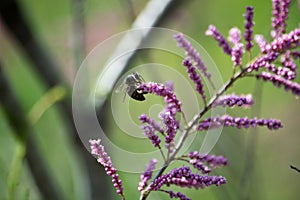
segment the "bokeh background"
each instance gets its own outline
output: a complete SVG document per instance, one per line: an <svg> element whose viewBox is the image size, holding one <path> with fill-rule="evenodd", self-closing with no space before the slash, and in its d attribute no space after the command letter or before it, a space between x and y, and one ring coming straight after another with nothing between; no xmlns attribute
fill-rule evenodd
<svg viewBox="0 0 300 200"><path fill-rule="evenodd" d="M14 93L15 99L21 107L21 110L12 103L11 108L1 105L0 110L0 199L52 199L40 192L41 185L47 188L56 188L61 199L120 199L115 193L109 177L105 176L103 168L90 156L79 140L73 127L70 111L70 96L77 69L87 54L98 44L114 34L130 29L134 20L143 10L149 1L127 0L98 1L94 0L55 0L49 1L27 0L10 1L4 0L0 5L2 14L9 10L11 23L17 23L18 18L16 12L9 5L16 3L33 33L32 37L37 41L42 48L39 52L45 53L47 59L35 52L36 56L32 56L31 36L21 44L11 29L7 27L3 15L0 19L0 54L1 70L11 87L9 94ZM249 131L228 128L224 130L212 153L221 154L228 158L230 164L224 168L217 169L215 173L225 176L229 183L219 188L213 187L202 190L194 190L184 189L183 192L193 199L299 199L300 174L290 168L290 164L300 167L299 99L281 89L276 88L269 83L257 82L249 78L239 82L229 91L237 93L253 93L256 101L252 110L229 109L228 113L239 116L256 116L281 119L285 128L275 131L269 131L264 128ZM245 5L253 5L255 9L254 25L254 33L264 34L268 39L271 26L271 1L247 0L227 0L193 1L174 1L159 21L156 26L172 29L186 34L198 41L213 58L224 80L228 79L232 74L230 58L222 52L215 42L204 34L209 24L214 24L225 36L231 27L236 26L243 30ZM170 66L179 65L180 59L161 53L144 52L137 55L130 63L125 71L138 64L163 60L165 64ZM114 135L121 131L111 120L111 113L103 108L99 120L105 127L111 138L121 146L131 145L135 152L144 148ZM139 174L120 172L121 179L123 180L127 199L138 199L137 185L139 181ZM43 182L43 175L39 174L42 182L36 182L31 169L39 170L42 166L39 160L28 161L27 157L31 151L38 152L52 182ZM297 0L292 0L287 29L290 30L299 25L300 13ZM60 77L57 83L53 77L46 81L41 71L37 70L37 63L33 62L32 58L42 58L39 62L51 74L54 65ZM144 107L142 104L133 102L128 104L133 116L137 116ZM35 144L33 149L30 142L25 148L22 136L28 133ZM151 199L168 199L166 194L156 194ZM28 124L17 128L19 123L24 118ZM18 116L15 123L8 117L12 114ZM5 99L9 96L3 93L0 98ZM257 46L253 51L254 56L258 51ZM21 37L27 34L17 31Z"/></svg>

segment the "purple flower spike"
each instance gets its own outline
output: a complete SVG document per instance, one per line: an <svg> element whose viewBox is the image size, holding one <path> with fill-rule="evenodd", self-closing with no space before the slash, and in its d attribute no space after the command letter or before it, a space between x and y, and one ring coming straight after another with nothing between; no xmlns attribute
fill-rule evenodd
<svg viewBox="0 0 300 200"><path fill-rule="evenodd" d="M244 53L244 46L241 42L240 44L241 36L241 32L236 26L229 31L229 41L231 41L234 45L231 52L231 58L234 64L234 66L238 66L241 65L241 59Z"/></svg>
<svg viewBox="0 0 300 200"><path fill-rule="evenodd" d="M282 19L281 18L281 0L272 0L272 5L273 9L272 14L273 14L272 21L272 26L274 30L274 32L272 34L273 37L279 36L279 31L281 24Z"/></svg>
<svg viewBox="0 0 300 200"><path fill-rule="evenodd" d="M282 18L281 24L281 28L282 28L281 32L284 33L285 33L286 29L286 22L288 18L288 15L290 3L292 1L288 0L282 0L281 3L281 9L282 7L281 14L281 20Z"/></svg>
<svg viewBox="0 0 300 200"><path fill-rule="evenodd" d="M254 8L251 6L247 6L246 9L246 13L244 14L245 20L246 18L245 25L245 29L244 38L246 42L246 50L249 51L253 46L252 38L253 32L252 27L253 29L254 24L253 19L254 12Z"/></svg>
<svg viewBox="0 0 300 200"><path fill-rule="evenodd" d="M114 167L112 163L111 159L105 151L104 148L104 146L100 144L101 140L99 139L97 140L89 140L91 150L91 154L95 156L96 156L98 162L102 165L103 165L107 174L107 175L112 177L112 181L117 193L124 197L123 190L122 182L119 178L119 174L118 176L117 171Z"/></svg>
<svg viewBox="0 0 300 200"><path fill-rule="evenodd" d="M270 51L279 52L283 52L288 50L292 48L295 48L300 46L300 28L297 28L287 34L283 34L283 35L274 39L274 41L267 45L266 46L263 52L272 52Z"/></svg>
<svg viewBox="0 0 300 200"><path fill-rule="evenodd" d="M285 33L286 25L286 21L288 17L288 13L290 4L290 0L272 0L273 8L273 12L272 24L273 30L271 33L272 37L277 38L275 37L279 37L282 33Z"/></svg>
<svg viewBox="0 0 300 200"><path fill-rule="evenodd" d="M171 115L171 113L167 111L163 112L161 112L160 115L163 121L166 126L166 132L167 134L165 139L166 145L167 148L170 149L172 145L170 146L169 144L173 143L174 141L175 136L177 131L179 127L179 123L176 119L175 116Z"/></svg>
<svg viewBox="0 0 300 200"><path fill-rule="evenodd" d="M214 176L194 174L193 173L189 167L185 166L184 166L180 168L176 168L172 170L168 173L161 176L156 179L149 185L149 189L152 190L158 190L164 185L168 186L172 185L176 185L180 187L185 187L189 188L193 187L196 189L207 187L213 185L220 186L218 185L224 184L226 183L226 179L224 177L220 176Z"/></svg>
<svg viewBox="0 0 300 200"><path fill-rule="evenodd" d="M167 87L165 85L152 82L147 82L149 83L143 83L139 86L138 90L142 91L140 92L149 93L156 94L156 95L164 97L165 101L167 105L167 109L174 115L177 114L174 112L181 112L181 108L182 104L177 98L173 91L171 90Z"/></svg>
<svg viewBox="0 0 300 200"><path fill-rule="evenodd" d="M191 159L190 162L195 168L201 171L202 171L203 174L206 174L210 172L211 170L209 167L204 164L205 162L208 166L209 165L214 168L217 166L223 166L227 165L228 162L227 159L222 156L218 156L205 154L201 154L197 151L193 151L195 152L190 152L188 156Z"/></svg>
<svg viewBox="0 0 300 200"><path fill-rule="evenodd" d="M160 115L166 127L166 146L170 147L173 145L169 145L174 142L174 138L177 131L179 127L179 123L175 117L177 111L178 112L182 112L181 108L182 104L177 98L173 91L171 90L167 87L162 84L160 84L152 82L147 82L149 83L142 83L138 89L144 92L155 94L159 96L163 96L165 100L166 105L165 109ZM155 146L157 144L158 138L153 138L152 143L155 139ZM151 127L150 127L146 129L150 129L152 128L154 132L154 129L151 125Z"/></svg>
<svg viewBox="0 0 300 200"><path fill-rule="evenodd" d="M154 129L162 134L164 134L164 129L159 125L161 124L159 124L152 119L147 116L146 114L142 114L141 116L140 114L139 120L143 123L147 123L154 128Z"/></svg>
<svg viewBox="0 0 300 200"><path fill-rule="evenodd" d="M151 159L149 164L147 166L144 172L141 176L141 182L139 184L138 190L141 191L145 189L145 187L149 184L146 182L152 178L152 174L155 169L155 165L156 165L158 161L155 159Z"/></svg>
<svg viewBox="0 0 300 200"><path fill-rule="evenodd" d="M229 34L229 38L228 36L229 41L233 43L234 44L240 43L241 39L241 31L236 27L234 27L230 29Z"/></svg>
<svg viewBox="0 0 300 200"><path fill-rule="evenodd" d="M295 51L297 50L293 51L292 50L291 54L294 59L297 60L297 59L300 60L300 51Z"/></svg>
<svg viewBox="0 0 300 200"><path fill-rule="evenodd" d="M211 75L211 74L207 72L207 69L200 56L196 49L192 46L188 40L184 37L182 33L180 33L175 35L174 34L174 39L176 40L178 45L180 48L184 48L186 53L186 57L187 55L189 59L193 60L196 67L201 71L203 75L209 79L210 79Z"/></svg>
<svg viewBox="0 0 300 200"><path fill-rule="evenodd" d="M248 71L249 72L253 71L254 70L258 71L259 69L263 67L268 68L270 64L278 58L279 54L280 53L275 52L271 52L268 54L262 55L261 57L255 60L255 62L254 62L249 66Z"/></svg>
<svg viewBox="0 0 300 200"><path fill-rule="evenodd" d="M222 47L224 52L225 53L229 55L231 55L231 50L232 50L226 39L225 40L224 36L219 33L215 26L211 25L207 28L209 29L204 33L208 36L210 36L214 37L215 40L218 41L220 47Z"/></svg>
<svg viewBox="0 0 300 200"><path fill-rule="evenodd" d="M284 67L280 67L276 68L275 65L271 64L265 66L267 70L272 72L284 78L284 79L291 80L295 79L296 75L294 71L293 71L288 68L289 66ZM286 64L292 63L293 65L294 63L292 61L287 63Z"/></svg>
<svg viewBox="0 0 300 200"><path fill-rule="evenodd" d="M256 76L259 79L263 79L263 80L272 82L275 86L279 87L283 86L286 91L291 91L294 95L299 96L300 96L300 85L298 83L290 81L291 80L286 80L286 79L280 76L271 74L267 72L262 72L261 74Z"/></svg>
<svg viewBox="0 0 300 200"><path fill-rule="evenodd" d="M146 126L142 126L142 128L144 131L144 133L151 141L154 146L155 147L159 147L159 145L161 141L157 135L156 133L155 135L155 128L154 130L153 126L149 125L144 125Z"/></svg>
<svg viewBox="0 0 300 200"><path fill-rule="evenodd" d="M281 57L281 62L283 66L284 67L295 73L296 73L297 66L293 60L292 57L295 59L297 59L297 54L293 54L296 52L292 52L288 51ZM300 52L298 52L298 57L299 55L298 60L300 57Z"/></svg>
<svg viewBox="0 0 300 200"><path fill-rule="evenodd" d="M181 192L175 193L172 191L167 191L169 194L170 198L179 198L181 200L191 200L191 199L187 197L182 193Z"/></svg>
<svg viewBox="0 0 300 200"><path fill-rule="evenodd" d="M210 117L206 119L199 123L198 128L198 130L203 131L201 130L206 130L214 128L218 128L224 126L228 127L228 126L240 128L244 127L245 128L261 126L265 126L269 129L272 130L276 130L283 127L280 120L272 119L260 119L252 118L254 119L249 119L246 117L242 118L229 116L227 115L223 115L225 116Z"/></svg>
<svg viewBox="0 0 300 200"><path fill-rule="evenodd" d="M241 63L242 60L241 59L244 53L244 45L241 43L237 43L237 45L236 43L232 49L231 56L231 60L232 60L235 67L238 66L239 66L243 63Z"/></svg>
<svg viewBox="0 0 300 200"><path fill-rule="evenodd" d="M255 39L255 41L258 45L262 53L265 49L267 44L267 42L263 36L264 35L255 35L254 41Z"/></svg>
<svg viewBox="0 0 300 200"><path fill-rule="evenodd" d="M247 108L253 105L254 101L251 94L245 95L241 95L237 96L236 94L231 94L229 95L225 95L221 96L214 102L213 107L219 106L223 106L223 107L227 106L232 107L237 106L241 107L245 107Z"/></svg>
<svg viewBox="0 0 300 200"><path fill-rule="evenodd" d="M191 81L192 79L196 85L196 92L197 90L200 95L201 95L203 100L206 101L206 97L204 93L204 90L202 81L200 77L197 73L194 67L193 67L191 62L187 59L186 58L183 62L183 64L186 68L187 66L187 74L188 72L190 79L191 77Z"/></svg>

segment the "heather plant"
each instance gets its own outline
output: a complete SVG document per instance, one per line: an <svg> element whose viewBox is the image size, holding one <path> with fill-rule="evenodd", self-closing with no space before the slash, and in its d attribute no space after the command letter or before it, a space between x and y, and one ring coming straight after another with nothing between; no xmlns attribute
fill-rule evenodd
<svg viewBox="0 0 300 200"><path fill-rule="evenodd" d="M186 68L187 75L194 82L196 90L203 101L203 108L189 121L185 117L181 101L177 98L172 85L152 82L142 82L137 89L138 93L147 95L151 94L162 97L165 103L164 109L160 114L161 121L156 121L145 114L141 114L139 118L143 132L153 145L160 150L164 163L155 175L153 174L158 161L155 157L150 161L140 178L140 182L137 187L140 192L140 200L146 200L151 192L158 191L168 194L170 198L185 200L191 199L181 192L168 189L169 186L178 186L178 188L188 188L201 189L215 185L220 186L226 183L226 177L211 174L216 167L226 166L228 162L226 157L206 154L201 154L197 151L192 151L186 154L178 155L188 136L192 133L200 133L207 130L223 127L248 128L265 127L271 131L283 128L281 121L277 119L267 118L252 118L228 115L204 117L212 108L220 106L240 109L249 108L255 103L251 94L224 94L239 80L247 77L255 78L259 81L269 82L278 87L296 96L300 96L300 85L295 82L297 71L295 60L300 59L300 27L296 28L290 31L286 31L286 23L290 4L290 0L273 0L271 41L267 41L262 35L253 35L254 17L254 8L247 5L244 17L245 21L243 30L235 27L229 30L228 41L213 25L209 25L206 35L211 36L232 60L232 75L221 88L216 88L211 78L212 76L202 60L200 55L183 34L179 33L173 36L179 47L184 50L186 57L182 62L182 66ZM118 194L125 199L122 183L111 161L99 139L90 141L91 153L95 156L100 164L104 166L107 175L111 176L113 184ZM209 83L216 92L212 98L208 99L203 83L203 79L207 79ZM261 52L254 57L252 53L252 49L256 42ZM170 164L177 161L185 163L180 167L170 169ZM175 136L181 132L179 140L175 142ZM181 124L178 117L183 118L185 123ZM243 57L248 59L245 64Z"/></svg>

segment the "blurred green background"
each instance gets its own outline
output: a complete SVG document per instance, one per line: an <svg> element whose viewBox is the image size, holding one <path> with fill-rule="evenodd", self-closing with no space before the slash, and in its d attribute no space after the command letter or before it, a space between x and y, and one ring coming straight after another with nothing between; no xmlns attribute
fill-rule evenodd
<svg viewBox="0 0 300 200"><path fill-rule="evenodd" d="M260 128L255 132L228 128L224 130L212 153L221 154L228 158L230 164L226 167L217 169L215 173L226 177L229 183L219 188L213 187L202 190L183 190L186 195L194 199L299 199L300 174L290 169L289 165L294 165L300 167L299 99L281 89L276 88L269 83L260 82L261 94L254 106L255 114L265 118L277 118L282 120L284 128L277 131L269 131L264 128ZM271 27L271 1L247 0L229 0L225 1L217 0L201 1L186 1L173 8L166 18L162 20L159 26L176 30L184 33L198 41L207 51L218 66L224 80L228 79L231 75L231 59L223 53L212 38L207 38L204 33L209 24L213 24L226 36L231 27L236 26L243 30L245 5L251 5L255 6L254 27L254 33L263 34L270 40L269 34ZM90 191L86 169L71 142L63 117L59 111L59 107L55 104L45 111L33 128L41 152L51 173L66 199L90 199ZM55 60L61 68L59 69L66 82L72 85L78 67L74 62L74 50L72 46L72 2L63 0L42 1L34 0L18 0L36 36L42 43L47 51ZM85 33L85 41L87 53L102 41L113 35L130 28L133 18L140 13L148 1L135 0L127 1L118 0L106 1L86 0L84 5ZM18 44L0 21L0 61L27 116L33 107L47 92L47 88L37 73L31 68L32 64ZM13 134L13 129L9 126L2 108L0 106L0 199L8 199L10 174L17 149L16 139ZM15 199L40 199L41 197L33 181L26 162L23 162L20 174L20 178L16 180L14 194ZM139 195L137 188L139 180L139 175L119 172L124 183L126 199L138 199ZM251 79L240 80L230 91L238 94L243 93L255 93L255 82ZM300 14L297 1L293 0L288 19L288 31L299 25ZM233 115L242 116L251 114L250 110L233 109L227 111ZM106 178L111 199L121 199L114 194L114 189L110 182L110 178ZM167 65L172 66L179 61L162 55L158 60L163 59ZM250 143L255 140L253 158L249 164L248 149ZM136 107L131 104L132 115L137 117L140 112L137 108L143 109L139 102ZM108 121L107 132L113 133L119 131L112 122ZM126 146L130 141L119 139L112 134L113 139L122 146ZM153 199L168 199L167 194L153 194ZM143 63L143 60L135 59L131 65ZM134 152L142 147L134 146ZM253 55L259 52L256 46ZM151 56L147 55L146 61L150 61ZM249 176L247 170L247 165L250 169ZM99 165L99 171L104 169ZM111 119L110 113L106 118ZM153 57L160 56L156 53Z"/></svg>

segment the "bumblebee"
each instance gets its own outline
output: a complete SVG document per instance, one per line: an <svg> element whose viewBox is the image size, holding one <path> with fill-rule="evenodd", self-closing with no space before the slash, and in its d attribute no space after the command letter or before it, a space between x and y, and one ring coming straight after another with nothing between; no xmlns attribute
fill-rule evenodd
<svg viewBox="0 0 300 200"><path fill-rule="evenodd" d="M145 82L143 78L139 73L135 72L132 72L134 73L128 75L124 80L120 87L117 91L118 92L121 90L125 91L124 92L124 96L123 101L124 102L126 94L127 93L131 98L136 100L139 101L144 101L145 99L144 94L148 94L144 92L142 92L137 88L144 82ZM122 87L124 89L121 89Z"/></svg>

